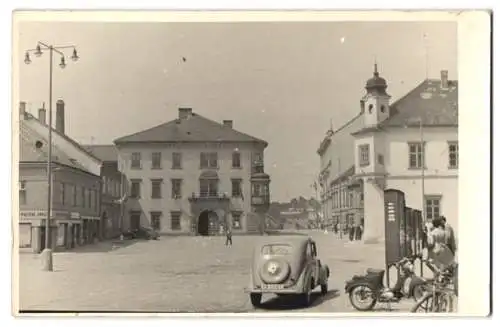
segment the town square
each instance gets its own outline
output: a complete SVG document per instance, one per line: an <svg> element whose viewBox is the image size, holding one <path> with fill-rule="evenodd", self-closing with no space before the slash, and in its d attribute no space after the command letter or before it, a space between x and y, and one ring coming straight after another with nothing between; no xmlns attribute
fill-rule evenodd
<svg viewBox="0 0 500 327"><path fill-rule="evenodd" d="M456 313L458 304L459 202L459 89L456 22L258 22L220 23L160 22L156 23L37 21L19 18L19 96L16 100L15 131L19 144L15 246L18 253L19 312L24 313L49 312L288 313Z"/></svg>

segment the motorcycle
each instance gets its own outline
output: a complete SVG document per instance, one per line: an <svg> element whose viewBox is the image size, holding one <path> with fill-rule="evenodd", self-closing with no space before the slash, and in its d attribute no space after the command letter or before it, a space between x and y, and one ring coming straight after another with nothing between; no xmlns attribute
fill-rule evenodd
<svg viewBox="0 0 500 327"><path fill-rule="evenodd" d="M417 257L407 258L406 257L395 263L395 267L398 269L398 277L395 286L391 288L384 287L383 282L384 274L387 272L384 270L368 268L365 275L354 275L351 280L347 281L345 286L345 290L349 295L349 299L352 306L359 311L368 311L373 309L377 302L386 303L398 302L403 298L413 298L416 302L423 296L426 291L426 285L428 281L421 277L416 275L414 271L414 262Z"/></svg>

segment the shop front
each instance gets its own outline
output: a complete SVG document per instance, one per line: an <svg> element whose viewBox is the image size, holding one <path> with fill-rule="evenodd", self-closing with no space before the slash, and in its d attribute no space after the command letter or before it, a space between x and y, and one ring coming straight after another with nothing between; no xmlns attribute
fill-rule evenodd
<svg viewBox="0 0 500 327"><path fill-rule="evenodd" d="M53 211L52 218L50 222L51 246L55 251L62 251L76 247L85 243L83 242L82 221L95 221L94 226L98 224L99 217L88 217L84 220L82 216L78 212L58 211ZM19 218L19 227L18 242L20 251L39 253L45 248L46 228L46 211L42 210L21 210Z"/></svg>

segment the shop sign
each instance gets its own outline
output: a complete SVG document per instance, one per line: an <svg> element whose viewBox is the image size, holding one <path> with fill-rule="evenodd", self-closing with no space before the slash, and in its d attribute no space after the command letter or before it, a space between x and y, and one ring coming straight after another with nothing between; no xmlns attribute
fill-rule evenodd
<svg viewBox="0 0 500 327"><path fill-rule="evenodd" d="M19 220L23 221L31 219L45 219L46 217L46 211L42 210L22 210L21 212L20 210Z"/></svg>
<svg viewBox="0 0 500 327"><path fill-rule="evenodd" d="M70 214L70 218L73 219L80 219L81 217L79 212L71 212Z"/></svg>

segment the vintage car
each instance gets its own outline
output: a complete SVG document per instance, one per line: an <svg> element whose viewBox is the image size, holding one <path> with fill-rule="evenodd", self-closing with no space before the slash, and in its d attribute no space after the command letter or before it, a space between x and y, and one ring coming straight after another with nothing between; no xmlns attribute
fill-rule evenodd
<svg viewBox="0 0 500 327"><path fill-rule="evenodd" d="M252 266L250 274L250 285L246 290L250 295L251 304L256 307L261 304L262 294L267 293L273 293L279 295L299 295L301 304L305 306L309 306L311 302L311 293L317 286L321 286L321 294L326 294L328 290L328 280L330 273L329 267L321 263L317 256L317 249L316 244L311 238L304 236L267 238L262 242L255 246Z"/></svg>

